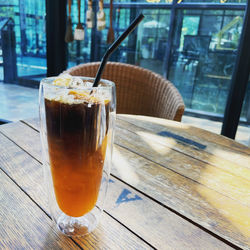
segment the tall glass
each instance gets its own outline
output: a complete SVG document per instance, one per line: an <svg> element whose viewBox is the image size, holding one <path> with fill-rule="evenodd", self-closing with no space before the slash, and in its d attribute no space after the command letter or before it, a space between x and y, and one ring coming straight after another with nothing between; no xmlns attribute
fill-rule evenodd
<svg viewBox="0 0 250 250"><path fill-rule="evenodd" d="M98 223L102 212L108 184L112 154L113 140L113 131L115 119L116 105L115 85L112 81L102 80L99 86L95 88L91 87L74 85L68 86L57 86L66 79L54 78L46 78L41 81L39 98L40 106L41 139L42 145L45 181L47 189L49 206L52 217L60 231L69 236L78 236L86 234L94 230ZM80 77L83 82L93 82L93 78Z"/></svg>

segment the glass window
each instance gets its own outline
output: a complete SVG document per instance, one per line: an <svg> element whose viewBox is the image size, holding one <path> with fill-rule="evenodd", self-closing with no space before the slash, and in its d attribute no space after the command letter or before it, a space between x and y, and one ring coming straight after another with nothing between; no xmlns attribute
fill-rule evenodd
<svg viewBox="0 0 250 250"><path fill-rule="evenodd" d="M248 1L246 0L202 0L204 1L198 0L177 0L180 2L187 2L202 3L219 3L223 4L238 3L245 3Z"/></svg>
<svg viewBox="0 0 250 250"><path fill-rule="evenodd" d="M137 44L135 57L136 59L135 64L139 65L145 68L152 70L157 73L163 74L165 70L163 67L163 62L166 55L166 50L168 41L168 37L170 21L170 10L162 10L160 9L156 10L152 10L148 9L143 12L145 16L144 20L140 25L138 29L137 38Z"/></svg>
<svg viewBox="0 0 250 250"><path fill-rule="evenodd" d="M245 97L242 109L241 116L241 117L243 121L247 121L250 125L250 76L249 79L246 92L245 95Z"/></svg>
<svg viewBox="0 0 250 250"><path fill-rule="evenodd" d="M127 7L121 7L115 5L113 11L113 29L116 38L127 28L132 20L142 11L145 17L137 29L127 37L109 59L112 61L118 61L142 66L142 67L150 69L160 74L164 74L165 69L162 63L166 54L166 50L170 23L170 10L157 8L155 9L148 9L130 8L129 3ZM85 28L85 41L75 41L69 44L68 43L69 57L69 66L85 62L94 61L99 61L102 57L109 46L107 43L107 36L109 28L109 9L105 7L106 21L106 28L103 30L94 32L93 29L89 29ZM93 48L94 58L91 58L91 35L94 35L95 43ZM75 29L76 24L76 20L73 20L74 24L73 25ZM75 14L78 9L74 9Z"/></svg>
<svg viewBox="0 0 250 250"><path fill-rule="evenodd" d="M110 60L138 65L165 76L174 83L183 96L187 111L210 116L222 119L228 95L242 27L244 12L242 5L246 5L247 0L178 0L176 9L172 12L173 0L114 0L112 21L114 33L116 38L123 32L137 15L142 12L145 17L136 30L126 38L111 57ZM5 28L5 32L1 33L1 40L0 57L3 63L0 67L0 80L4 79L4 69L7 68L9 80L12 81L16 77L19 83L25 83L30 80L39 80L46 75L46 59L45 0L0 0L0 26L6 18L11 20ZM100 60L109 46L106 39L110 28L109 17L109 0L104 0L104 7L106 26L102 31L92 28L86 28L87 1L81 1L81 22L84 26L85 36L84 41L74 41L68 44L68 67L82 63ZM72 1L72 27L74 33L78 20L77 1ZM249 95L249 86L248 88L242 112L242 119L248 119ZM223 4L223 8L211 10L208 3L212 3L214 8ZM98 1L93 1L93 10L98 12ZM7 60L6 56L11 48L15 48ZM238 5L243 10L236 10L233 6ZM171 12L175 14L173 22L171 22ZM184 3L194 3L186 8ZM170 61L166 60L170 54ZM170 32L173 27L173 34Z"/></svg>
<svg viewBox="0 0 250 250"><path fill-rule="evenodd" d="M70 43L68 43L68 66L70 67L81 63L85 63L90 61L91 47L91 29L87 29L86 24L85 26L86 20L86 15L84 14L87 10L87 7L84 0L81 3L81 22L84 28L84 36L85 34L84 40L80 41L74 41ZM77 1L72 1L72 8L71 13L72 23L72 27L73 33L76 28L78 20L78 18Z"/></svg>
<svg viewBox="0 0 250 250"><path fill-rule="evenodd" d="M250 147L250 74L246 92L241 113L241 121L238 127L236 135L236 140Z"/></svg>
<svg viewBox="0 0 250 250"><path fill-rule="evenodd" d="M1 36L1 43L8 45L2 47L2 55L12 55L12 60L8 56L3 58L3 68L11 75L10 71L15 69L17 73L17 78L25 79L24 81L39 79L45 76L47 68L46 65L46 43L45 20L45 1L35 0L14 0L10 1L6 0L4 4L0 5L0 17L7 19L11 19L13 22L13 31L11 39L6 33L6 36ZM11 27L9 27L9 36L11 33ZM2 81L5 76L2 75Z"/></svg>
<svg viewBox="0 0 250 250"><path fill-rule="evenodd" d="M174 39L175 45L173 50L169 74L169 78L177 87L183 96L187 109L191 109L194 111L199 111L218 116L223 116L227 98L231 81L231 77L235 61L242 26L244 11L205 10L179 10L177 14L177 24L181 27L175 33Z"/></svg>

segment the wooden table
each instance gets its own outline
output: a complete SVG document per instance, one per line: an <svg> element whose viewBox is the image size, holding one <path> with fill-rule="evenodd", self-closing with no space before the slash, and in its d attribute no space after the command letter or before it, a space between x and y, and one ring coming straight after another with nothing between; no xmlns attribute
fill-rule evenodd
<svg viewBox="0 0 250 250"><path fill-rule="evenodd" d="M111 249L211 249L250 248L250 149L234 141L198 128L171 121L149 117L118 115L117 122L113 164L107 201L101 222L95 231L86 237L71 239L59 233L52 222L47 207L45 191L43 185L43 174L41 160L41 151L38 120L34 119L0 126L0 230L0 249L35 249L44 248L55 249L59 248L72 249L78 248Z"/></svg>

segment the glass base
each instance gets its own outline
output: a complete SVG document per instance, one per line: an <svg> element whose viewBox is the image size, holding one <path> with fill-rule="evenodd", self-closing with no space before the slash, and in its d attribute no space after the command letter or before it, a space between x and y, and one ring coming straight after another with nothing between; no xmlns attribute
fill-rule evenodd
<svg viewBox="0 0 250 250"><path fill-rule="evenodd" d="M99 221L99 216L96 217L94 213L92 212L91 212L81 217L71 217L63 213L60 215L57 221L57 226L60 231L68 236L75 237L83 236L90 233L91 232L95 229Z"/></svg>

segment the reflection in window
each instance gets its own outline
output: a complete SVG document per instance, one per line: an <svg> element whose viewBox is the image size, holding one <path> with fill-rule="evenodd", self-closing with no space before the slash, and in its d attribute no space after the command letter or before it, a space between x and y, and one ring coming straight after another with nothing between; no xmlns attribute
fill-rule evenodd
<svg viewBox="0 0 250 250"><path fill-rule="evenodd" d="M245 3L248 1L246 0L202 0L204 1L198 0L182 0L182 2L189 3L191 2L196 3L219 3L224 4L239 3Z"/></svg>
<svg viewBox="0 0 250 250"><path fill-rule="evenodd" d="M179 10L177 14L178 22L182 27L175 34L176 47L172 54L172 60L169 77L173 81L180 91L184 99L187 108L219 114L223 115L231 81L231 77L234 65L240 36L242 25L243 11L228 11L184 10Z"/></svg>
<svg viewBox="0 0 250 250"><path fill-rule="evenodd" d="M249 77L247 88L245 95L244 102L243 101L243 106L241 114L241 117L244 122L250 123L250 74ZM250 133L249 134L250 136ZM249 141L250 143L250 140Z"/></svg>
<svg viewBox="0 0 250 250"><path fill-rule="evenodd" d="M186 15L188 16L184 16L183 20L182 29L180 45L180 49L183 49L183 47L185 40L185 36L188 35L194 35L196 36L198 32L199 24L200 20L200 16L196 16Z"/></svg>
<svg viewBox="0 0 250 250"><path fill-rule="evenodd" d="M166 55L166 50L168 39L169 28L170 20L170 10L148 10L144 12L146 17L143 22L139 27L138 32L138 50L139 56L138 54L140 60L138 64L143 67L150 69L162 75L165 70L163 67L163 62Z"/></svg>
<svg viewBox="0 0 250 250"><path fill-rule="evenodd" d="M203 111L222 116L224 112L242 28L244 10L235 10L236 4L245 5L246 0L224 0L224 10L209 9L209 4L204 8L198 7L205 3L222 4L222 0L182 0L178 5L183 4L182 8L171 10L173 1L169 0L142 0L138 1L130 0L114 0L113 17L113 25L115 37L119 36L128 26L133 19L141 12L145 15L145 19L133 33L127 38L123 42L111 57L110 60L142 66L162 75L166 75L172 81L182 94L187 108L199 112ZM18 76L26 79L31 78L38 80L46 74L46 43L45 20L45 1L39 0L6 0L2 6L0 0L0 17L4 18L8 17L13 19L16 42L16 63L12 66L17 68ZM74 41L68 44L68 67L82 63L100 60L109 46L106 41L109 27L109 0L104 0L104 9L106 16L106 28L101 31L86 28L86 21L87 1L82 1L81 10L81 22L85 28L85 39L81 41ZM77 1L73 1L72 14L73 30L77 27ZM194 3L194 9L184 9L184 3ZM242 113L245 118L248 107L245 103ZM171 13L175 13L174 20L171 23ZM245 97L249 100L249 88ZM170 52L170 61L165 60ZM98 1L94 2L98 11ZM170 32L173 26L173 38ZM3 78L3 72L0 77Z"/></svg>
<svg viewBox="0 0 250 250"><path fill-rule="evenodd" d="M46 75L46 43L45 20L45 1L33 0L5 0L4 4L0 5L0 16L4 16L6 18L10 18L14 20L15 41L16 53L16 65L12 65L12 67L17 67L18 77L33 76L34 78Z"/></svg>

